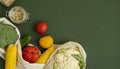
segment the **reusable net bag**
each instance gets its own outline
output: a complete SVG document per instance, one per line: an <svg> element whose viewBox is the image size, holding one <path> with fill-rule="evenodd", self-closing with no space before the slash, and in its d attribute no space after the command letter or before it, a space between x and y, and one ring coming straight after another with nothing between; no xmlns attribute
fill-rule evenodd
<svg viewBox="0 0 120 69"><path fill-rule="evenodd" d="M55 62L54 59L55 55L57 51L63 48L71 48L78 49L78 50L83 58L83 59L85 63L85 66L81 69L85 69L86 67L86 53L82 46L78 43L72 41L68 41L70 42L67 42L63 44L59 45L55 45L56 49L52 54L48 60L45 66L44 65L44 69L53 69L53 66Z"/></svg>
<svg viewBox="0 0 120 69"><path fill-rule="evenodd" d="M28 63L30 62L25 61L22 57L22 51L20 41L19 39L16 41L18 49L17 60L17 65L16 69L43 69L44 65L44 64ZM15 28L17 33L20 39L20 33L18 29L18 28L5 18L0 18L0 22L11 25L12 26ZM5 48L0 48L0 57L2 57L5 61L5 52L6 54Z"/></svg>
<svg viewBox="0 0 120 69"><path fill-rule="evenodd" d="M56 47L55 51L52 53L46 64L42 64L30 63L26 61L22 58L22 51L21 46L19 38L16 42L17 43L18 51L17 60L17 64L15 65L17 65L16 69L53 69L54 59L53 57L55 56L56 52L62 48L71 48L69 47L73 48L77 48L81 54L86 64L86 53L82 46L78 43L70 41L63 44L54 44L54 47ZM0 22L11 25L12 26L17 30L15 31L19 34L18 35L20 39L20 33L18 29L18 28L5 18L0 18ZM5 61L5 52L6 54L5 48L0 48L0 57L2 57ZM86 65L85 66L81 69L85 69Z"/></svg>

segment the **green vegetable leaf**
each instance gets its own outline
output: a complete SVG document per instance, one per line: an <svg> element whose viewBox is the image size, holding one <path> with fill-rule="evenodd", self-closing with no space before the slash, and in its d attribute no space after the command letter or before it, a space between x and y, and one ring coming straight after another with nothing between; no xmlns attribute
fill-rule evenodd
<svg viewBox="0 0 120 69"><path fill-rule="evenodd" d="M0 23L0 47L5 47L9 44L14 43L16 42L19 36L18 35L14 27L11 26L6 24Z"/></svg>
<svg viewBox="0 0 120 69"><path fill-rule="evenodd" d="M63 54L65 49L63 48L59 50L58 49L57 54Z"/></svg>
<svg viewBox="0 0 120 69"><path fill-rule="evenodd" d="M73 57L79 61L79 63L80 69L81 69L86 65L83 58L80 54L72 54Z"/></svg>
<svg viewBox="0 0 120 69"><path fill-rule="evenodd" d="M57 69L58 66L57 63L54 63L53 69Z"/></svg>

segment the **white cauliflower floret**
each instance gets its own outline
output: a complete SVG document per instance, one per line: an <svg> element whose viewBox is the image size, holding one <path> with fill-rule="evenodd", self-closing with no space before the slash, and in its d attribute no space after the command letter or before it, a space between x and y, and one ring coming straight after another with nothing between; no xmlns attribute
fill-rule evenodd
<svg viewBox="0 0 120 69"><path fill-rule="evenodd" d="M54 69L80 69L79 62L79 61L75 59L72 55L73 54L80 54L79 51L73 48L69 48L65 49L63 49L63 50L59 52L61 53L57 53L55 57L55 62L54 67L55 65Z"/></svg>

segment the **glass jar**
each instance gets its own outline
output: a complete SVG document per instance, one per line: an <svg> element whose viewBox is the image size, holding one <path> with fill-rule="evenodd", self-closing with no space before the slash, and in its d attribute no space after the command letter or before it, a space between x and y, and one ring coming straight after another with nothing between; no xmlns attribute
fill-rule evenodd
<svg viewBox="0 0 120 69"><path fill-rule="evenodd" d="M16 0L0 0L0 2L4 5L8 7L12 5L15 1Z"/></svg>
<svg viewBox="0 0 120 69"><path fill-rule="evenodd" d="M14 7L9 11L6 12L6 16L9 17L10 20L14 23L19 24L24 23L29 19L29 15L23 8L19 6L16 6Z"/></svg>

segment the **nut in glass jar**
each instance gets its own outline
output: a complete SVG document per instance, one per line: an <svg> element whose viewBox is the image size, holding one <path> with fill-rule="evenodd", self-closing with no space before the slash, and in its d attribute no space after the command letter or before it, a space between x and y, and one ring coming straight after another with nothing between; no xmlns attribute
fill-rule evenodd
<svg viewBox="0 0 120 69"><path fill-rule="evenodd" d="M16 0L0 0L1 3L7 7L11 6L15 1Z"/></svg>
<svg viewBox="0 0 120 69"><path fill-rule="evenodd" d="M29 19L29 15L22 7L18 6L14 7L9 11L6 12L6 16L8 16L10 20L14 23L19 24L24 23Z"/></svg>

